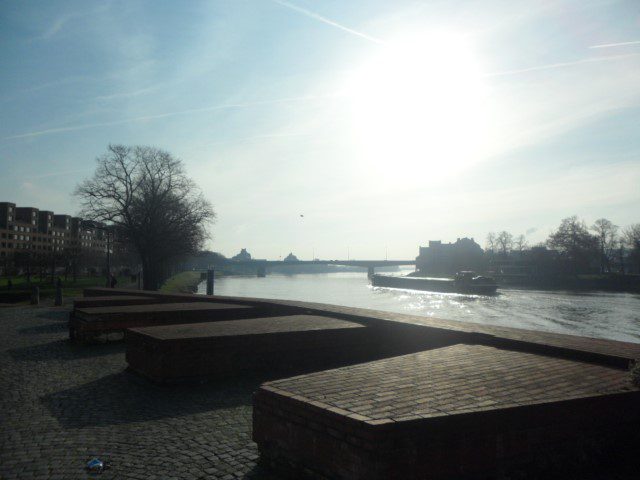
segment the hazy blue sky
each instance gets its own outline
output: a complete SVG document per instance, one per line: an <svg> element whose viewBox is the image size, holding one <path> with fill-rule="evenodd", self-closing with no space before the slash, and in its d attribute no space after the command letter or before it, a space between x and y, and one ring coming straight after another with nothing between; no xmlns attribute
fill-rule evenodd
<svg viewBox="0 0 640 480"><path fill-rule="evenodd" d="M352 258L415 257L418 246L429 240L473 236L483 245L487 232L505 229L515 234L526 233L531 244L544 239L562 218L577 213L589 223L603 216L622 226L640 221L640 3L636 1L393 1L320 0L114 1L81 1L0 2L0 199L74 215L77 209L71 193L76 183L92 173L95 158L111 143L154 145L179 156L219 213L209 248L231 255L244 246L256 257L278 258L292 251L300 257L343 258L349 251Z"/></svg>

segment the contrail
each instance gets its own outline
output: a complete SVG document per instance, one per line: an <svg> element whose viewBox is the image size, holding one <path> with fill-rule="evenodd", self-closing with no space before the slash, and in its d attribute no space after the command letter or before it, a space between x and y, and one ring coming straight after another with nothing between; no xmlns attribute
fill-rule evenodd
<svg viewBox="0 0 640 480"><path fill-rule="evenodd" d="M333 20L323 16L317 13L298 6L290 3L284 0L272 0L273 2L321 22L365 39L376 44L385 44L385 42L379 39L345 26Z"/></svg>
<svg viewBox="0 0 640 480"><path fill-rule="evenodd" d="M30 175L29 180L33 180L46 178L77 173L81 173L91 171L91 169L89 168L85 168L83 169L78 169L70 170L59 172L53 172L35 176L31 176Z"/></svg>
<svg viewBox="0 0 640 480"><path fill-rule="evenodd" d="M602 57L588 58L575 61L549 64L513 70L509 70L485 74L484 77L492 77L514 75L531 72L561 68L583 64L600 62L631 57L640 56L640 51L639 53L635 53Z"/></svg>
<svg viewBox="0 0 640 480"><path fill-rule="evenodd" d="M603 44L590 46L589 48L592 49L606 48L622 46L636 45L640 45L640 39L635 41L621 42L617 43Z"/></svg>
<svg viewBox="0 0 640 480"><path fill-rule="evenodd" d="M38 131L19 134L2 138L2 141L17 139L37 137L52 134L83 130L87 129L120 125L134 122L150 120L182 115L227 109L244 108L282 103L305 101L326 98L332 98L336 95L322 95L318 96L302 96L243 103L225 104L215 106L193 109L127 118L113 121L64 127L54 128Z"/></svg>

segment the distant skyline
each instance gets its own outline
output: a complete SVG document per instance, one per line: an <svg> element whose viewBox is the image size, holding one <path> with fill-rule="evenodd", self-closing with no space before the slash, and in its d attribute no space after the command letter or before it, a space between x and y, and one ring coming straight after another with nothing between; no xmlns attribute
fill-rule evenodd
<svg viewBox="0 0 640 480"><path fill-rule="evenodd" d="M254 257L276 259L292 252L301 259L312 258L413 258L429 240L455 241L459 237L473 237L483 248L488 231L525 234L530 245L544 240L563 218L576 214L589 224L604 216L622 227L640 221L640 5L635 1L472 2L263 0L159 2L153 1L97 1L5 2L0 10L0 53L4 72L0 79L0 200L75 215L79 208L71 194L76 184L93 173L95 157L104 153L109 143L157 146L179 157L219 215L207 248L231 256L246 247Z"/></svg>

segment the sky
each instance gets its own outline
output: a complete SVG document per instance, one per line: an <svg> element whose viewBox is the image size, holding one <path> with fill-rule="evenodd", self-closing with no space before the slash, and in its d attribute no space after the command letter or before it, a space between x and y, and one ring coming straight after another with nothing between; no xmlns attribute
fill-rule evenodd
<svg viewBox="0 0 640 480"><path fill-rule="evenodd" d="M128 1L32 1L0 2L0 200L75 215L79 208L72 189L95 170L95 160L110 144L147 145L162 148L180 159L218 213L206 248L231 256L246 247L255 258L279 259L292 252L302 259L409 259L431 240L453 241L468 235L484 246L487 232L506 230L534 244L545 240L561 219L576 214L589 224L604 216L622 227L640 221L640 2L587 0L555 1L276 0Z"/></svg>

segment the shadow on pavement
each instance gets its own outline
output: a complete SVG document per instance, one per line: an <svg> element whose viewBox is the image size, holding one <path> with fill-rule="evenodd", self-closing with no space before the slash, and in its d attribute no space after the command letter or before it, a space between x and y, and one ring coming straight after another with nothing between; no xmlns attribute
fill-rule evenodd
<svg viewBox="0 0 640 480"><path fill-rule="evenodd" d="M26 327L18 329L18 333L28 335L41 334L45 334L58 333L66 331L68 327L66 323L52 323L48 324L30 327Z"/></svg>
<svg viewBox="0 0 640 480"><path fill-rule="evenodd" d="M58 309L53 310L48 310L40 312L35 315L38 318L42 318L52 320L62 321L67 322L69 318L70 308L62 308L58 307Z"/></svg>
<svg viewBox="0 0 640 480"><path fill-rule="evenodd" d="M114 354L117 353L124 353L126 346L122 343L108 343L100 345L80 345L72 344L68 339L61 339L52 342L9 350L8 352L15 361L36 361L59 360L73 360ZM40 327L30 327L22 330L31 330ZM44 332L29 332L32 333L46 333ZM65 325L62 329L66 329Z"/></svg>
<svg viewBox="0 0 640 480"><path fill-rule="evenodd" d="M244 379L206 384L197 384L166 386L158 386L145 379L125 370L76 387L41 397L43 403L65 428L79 428L156 420L164 418L184 416L243 405L251 405L251 395L258 387L260 379Z"/></svg>
<svg viewBox="0 0 640 480"><path fill-rule="evenodd" d="M272 469L267 466L264 466L259 463L252 467L242 478L246 480L282 480L289 479L293 480L295 477L286 475L286 472L277 471Z"/></svg>

